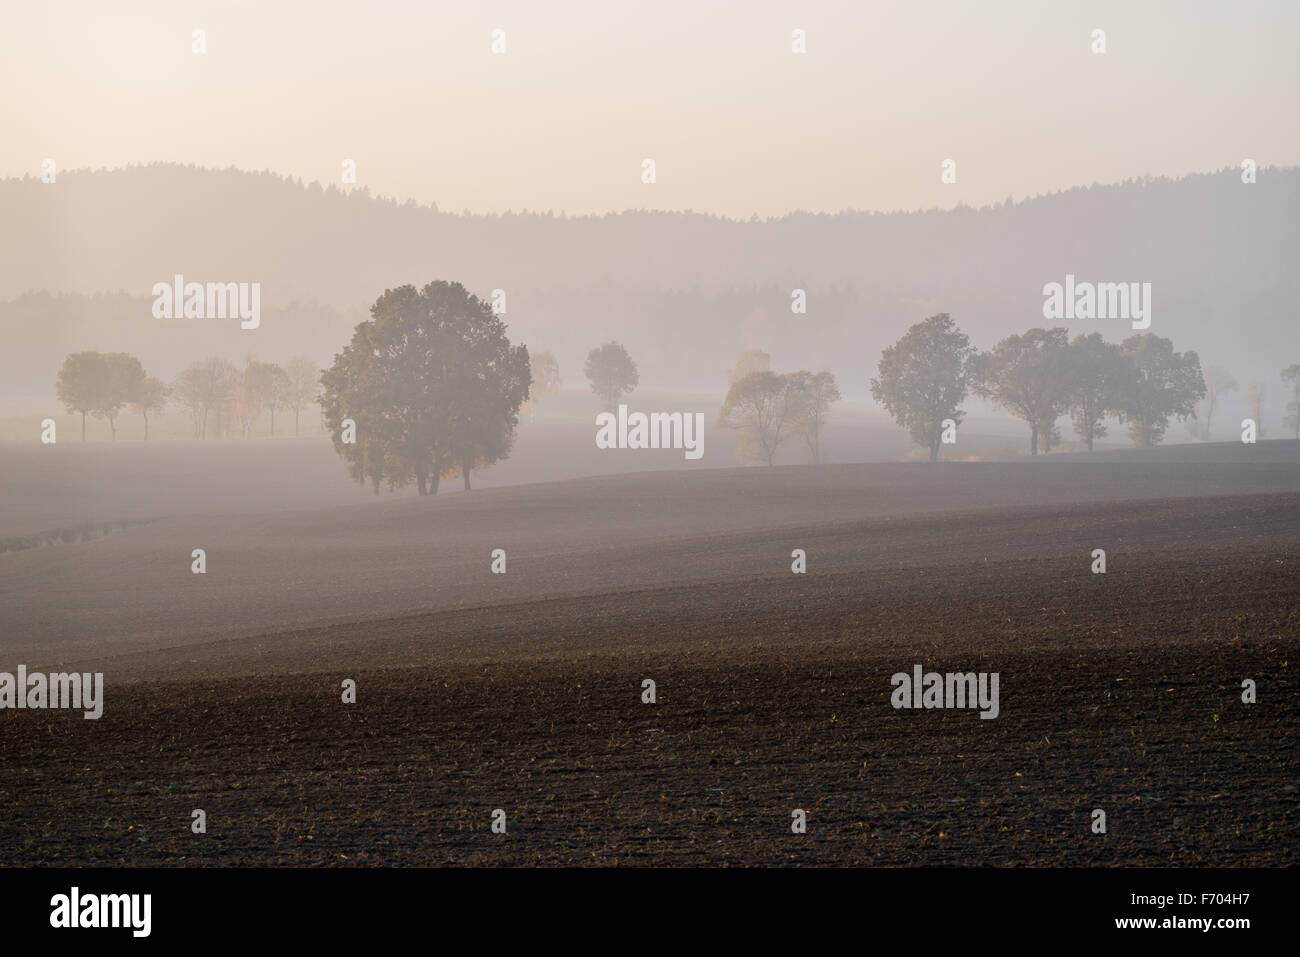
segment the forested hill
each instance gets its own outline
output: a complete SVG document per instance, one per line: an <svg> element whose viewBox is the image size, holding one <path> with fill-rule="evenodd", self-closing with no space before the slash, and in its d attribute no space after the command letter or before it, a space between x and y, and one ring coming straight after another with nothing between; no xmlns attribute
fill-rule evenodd
<svg viewBox="0 0 1300 957"><path fill-rule="evenodd" d="M585 351L605 337L622 340L652 380L667 387L717 385L741 348L764 348L780 368L831 368L848 391L861 392L881 349L919 318L948 311L979 347L1042 323L1042 286L1073 272L1080 280L1152 283L1154 316L1150 331L1234 369L1239 377L1275 378L1275 356L1292 362L1300 287L1300 169L1260 169L1256 184L1243 185L1239 170L1082 188L976 210L788 215L779 219L742 222L702 214L633 211L580 219L538 212L488 216L457 214L260 173L155 164L110 171L63 171L52 185L34 176L0 181L0 301L31 291L94 293L120 291L147 301L151 285L179 273L194 281L260 281L264 307L309 324L249 334L305 340L306 350L325 358L344 344L340 336L385 287L440 278L459 280L481 295L504 288L512 334L555 352L574 377ZM311 300L348 315L348 322L311 327L309 310L284 308ZM1125 321L1070 322L1072 333L1099 330L1114 340L1131 333ZM793 288L808 290L808 314L790 314ZM232 349L257 348L228 329Z"/></svg>

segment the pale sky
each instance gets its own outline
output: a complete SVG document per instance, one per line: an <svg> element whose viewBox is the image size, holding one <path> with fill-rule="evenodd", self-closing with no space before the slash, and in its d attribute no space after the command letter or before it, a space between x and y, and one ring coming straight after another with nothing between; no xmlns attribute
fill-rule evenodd
<svg viewBox="0 0 1300 957"><path fill-rule="evenodd" d="M276 2L101 2L7 3L0 45L0 176L39 175L42 159L53 158L61 171L161 160L256 169L337 184L344 158L356 160L359 183L378 193L458 211L552 210L578 214L635 208L691 209L740 218L809 210L929 208L974 205L1148 174L1176 176L1255 160L1259 165L1300 165L1300 3L1275 0L888 2L677 2L490 2ZM957 184L940 183L941 162L956 160ZM807 54L790 52L794 29L806 31ZM206 31L207 53L191 52L193 29ZM640 182L645 158L656 161L657 183ZM1092 53L1092 30L1104 29L1107 53ZM505 30L506 53L492 53L492 30Z"/></svg>

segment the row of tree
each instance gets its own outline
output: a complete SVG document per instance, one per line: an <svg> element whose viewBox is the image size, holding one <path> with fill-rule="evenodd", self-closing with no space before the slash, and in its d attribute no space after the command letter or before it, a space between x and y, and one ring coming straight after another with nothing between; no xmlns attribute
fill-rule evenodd
<svg viewBox="0 0 1300 957"><path fill-rule="evenodd" d="M246 438L263 413L269 410L273 435L277 410L293 411L298 435L301 410L319 398L319 370L312 360L300 357L290 360L285 368L248 357L242 368L215 356L186 368L171 385L147 374L140 360L128 354L87 351L68 355L56 377L56 395L69 413L82 415L82 441L85 437L87 416L107 420L115 441L117 420L125 409L144 418L144 438L149 439L149 415L163 415L172 400L190 413L196 438L237 436Z"/></svg>
<svg viewBox="0 0 1300 957"><path fill-rule="evenodd" d="M1035 329L1003 339L990 352L979 352L946 313L916 323L898 342L883 351L876 377L871 380L872 396L937 460L946 420L958 425L965 414L958 408L970 392L988 399L1029 425L1031 454L1048 451L1062 440L1057 421L1066 414L1091 452L1095 440L1107 434L1105 419L1111 415L1128 424L1129 436L1138 447L1151 447L1163 440L1170 418L1194 418L1197 403L1206 396L1206 382L1196 352L1176 353L1171 341L1149 333L1132 336L1118 345L1106 342L1099 333L1079 335L1071 342L1065 329Z"/></svg>

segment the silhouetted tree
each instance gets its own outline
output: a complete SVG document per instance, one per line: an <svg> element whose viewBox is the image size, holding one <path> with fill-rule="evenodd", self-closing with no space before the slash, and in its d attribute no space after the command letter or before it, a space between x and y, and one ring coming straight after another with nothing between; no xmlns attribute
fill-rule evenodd
<svg viewBox="0 0 1300 957"><path fill-rule="evenodd" d="M1109 410L1114 406L1126 373L1126 361L1117 345L1106 342L1099 332L1079 335L1070 343L1066 357L1069 367L1069 392L1067 409L1076 433L1085 441L1089 452L1093 451L1095 439L1105 437L1108 432L1104 420Z"/></svg>
<svg viewBox="0 0 1300 957"><path fill-rule="evenodd" d="M461 284L439 281L418 290L412 285L386 290L371 308L371 319L357 325L351 341L323 374L322 412L337 451L347 463L351 477L363 484L369 480L377 494L381 481L396 489L414 480L420 496L437 491L440 477L458 468L469 482L469 470L508 454L519 407L531 383L527 348L511 345L491 305L468 293ZM342 420L355 421L356 443L343 442Z"/></svg>
<svg viewBox="0 0 1300 957"><path fill-rule="evenodd" d="M1170 416L1181 418L1195 417L1195 404L1205 396L1205 384L1198 356L1194 351L1176 353L1170 340L1146 333L1130 337L1121 343L1121 350L1130 363L1126 377L1121 387L1115 411L1129 426L1129 436L1138 447L1152 447L1163 439Z"/></svg>
<svg viewBox="0 0 1300 957"><path fill-rule="evenodd" d="M1068 334L1066 330L1034 328L1021 335L1012 335L1000 341L991 352L979 355L973 364L972 387L977 394L989 399L1027 423L1031 430L1031 455L1039 454L1039 435L1045 435L1047 448L1051 445L1056 420L1067 408L1073 391L1067 354Z"/></svg>
<svg viewBox="0 0 1300 957"><path fill-rule="evenodd" d="M938 314L913 325L896 344L883 350L876 377L870 383L872 395L912 437L913 441L929 450L931 462L937 460L942 437L943 420L951 418L959 425L965 414L956 407L967 397L970 366L974 352L966 335L960 331L947 314Z"/></svg>
<svg viewBox="0 0 1300 957"><path fill-rule="evenodd" d="M624 347L616 342L609 342L591 350L586 360L584 371L593 392L602 398L606 410L613 412L622 396L634 390L639 383L639 374L636 366Z"/></svg>
<svg viewBox="0 0 1300 957"><path fill-rule="evenodd" d="M149 414L153 413L161 415L165 412L167 399L170 391L165 383L154 377L146 377L142 384L136 397L131 403L131 411L142 416L144 424L144 438L147 442L149 436Z"/></svg>
<svg viewBox="0 0 1300 957"><path fill-rule="evenodd" d="M80 413L82 421L82 441L86 439L86 415L100 405L108 389L108 368L100 353L92 351L68 354L56 378L56 395L69 413Z"/></svg>

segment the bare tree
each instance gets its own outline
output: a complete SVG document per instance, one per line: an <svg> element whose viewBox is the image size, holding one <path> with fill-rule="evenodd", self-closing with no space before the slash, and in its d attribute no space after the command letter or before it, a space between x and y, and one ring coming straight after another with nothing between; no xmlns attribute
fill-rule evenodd
<svg viewBox="0 0 1300 957"><path fill-rule="evenodd" d="M1210 441L1212 417L1219 406L1222 398L1228 392L1237 391L1238 384L1234 377L1223 367L1218 365L1211 365L1204 368L1203 375L1205 390L1205 418L1201 428L1201 440Z"/></svg>
<svg viewBox="0 0 1300 957"><path fill-rule="evenodd" d="M321 392L320 377L320 370L314 361L305 357L295 357L288 362L286 369L287 378L285 395L286 405L295 412L295 436L300 435L300 413L304 407L316 401Z"/></svg>

